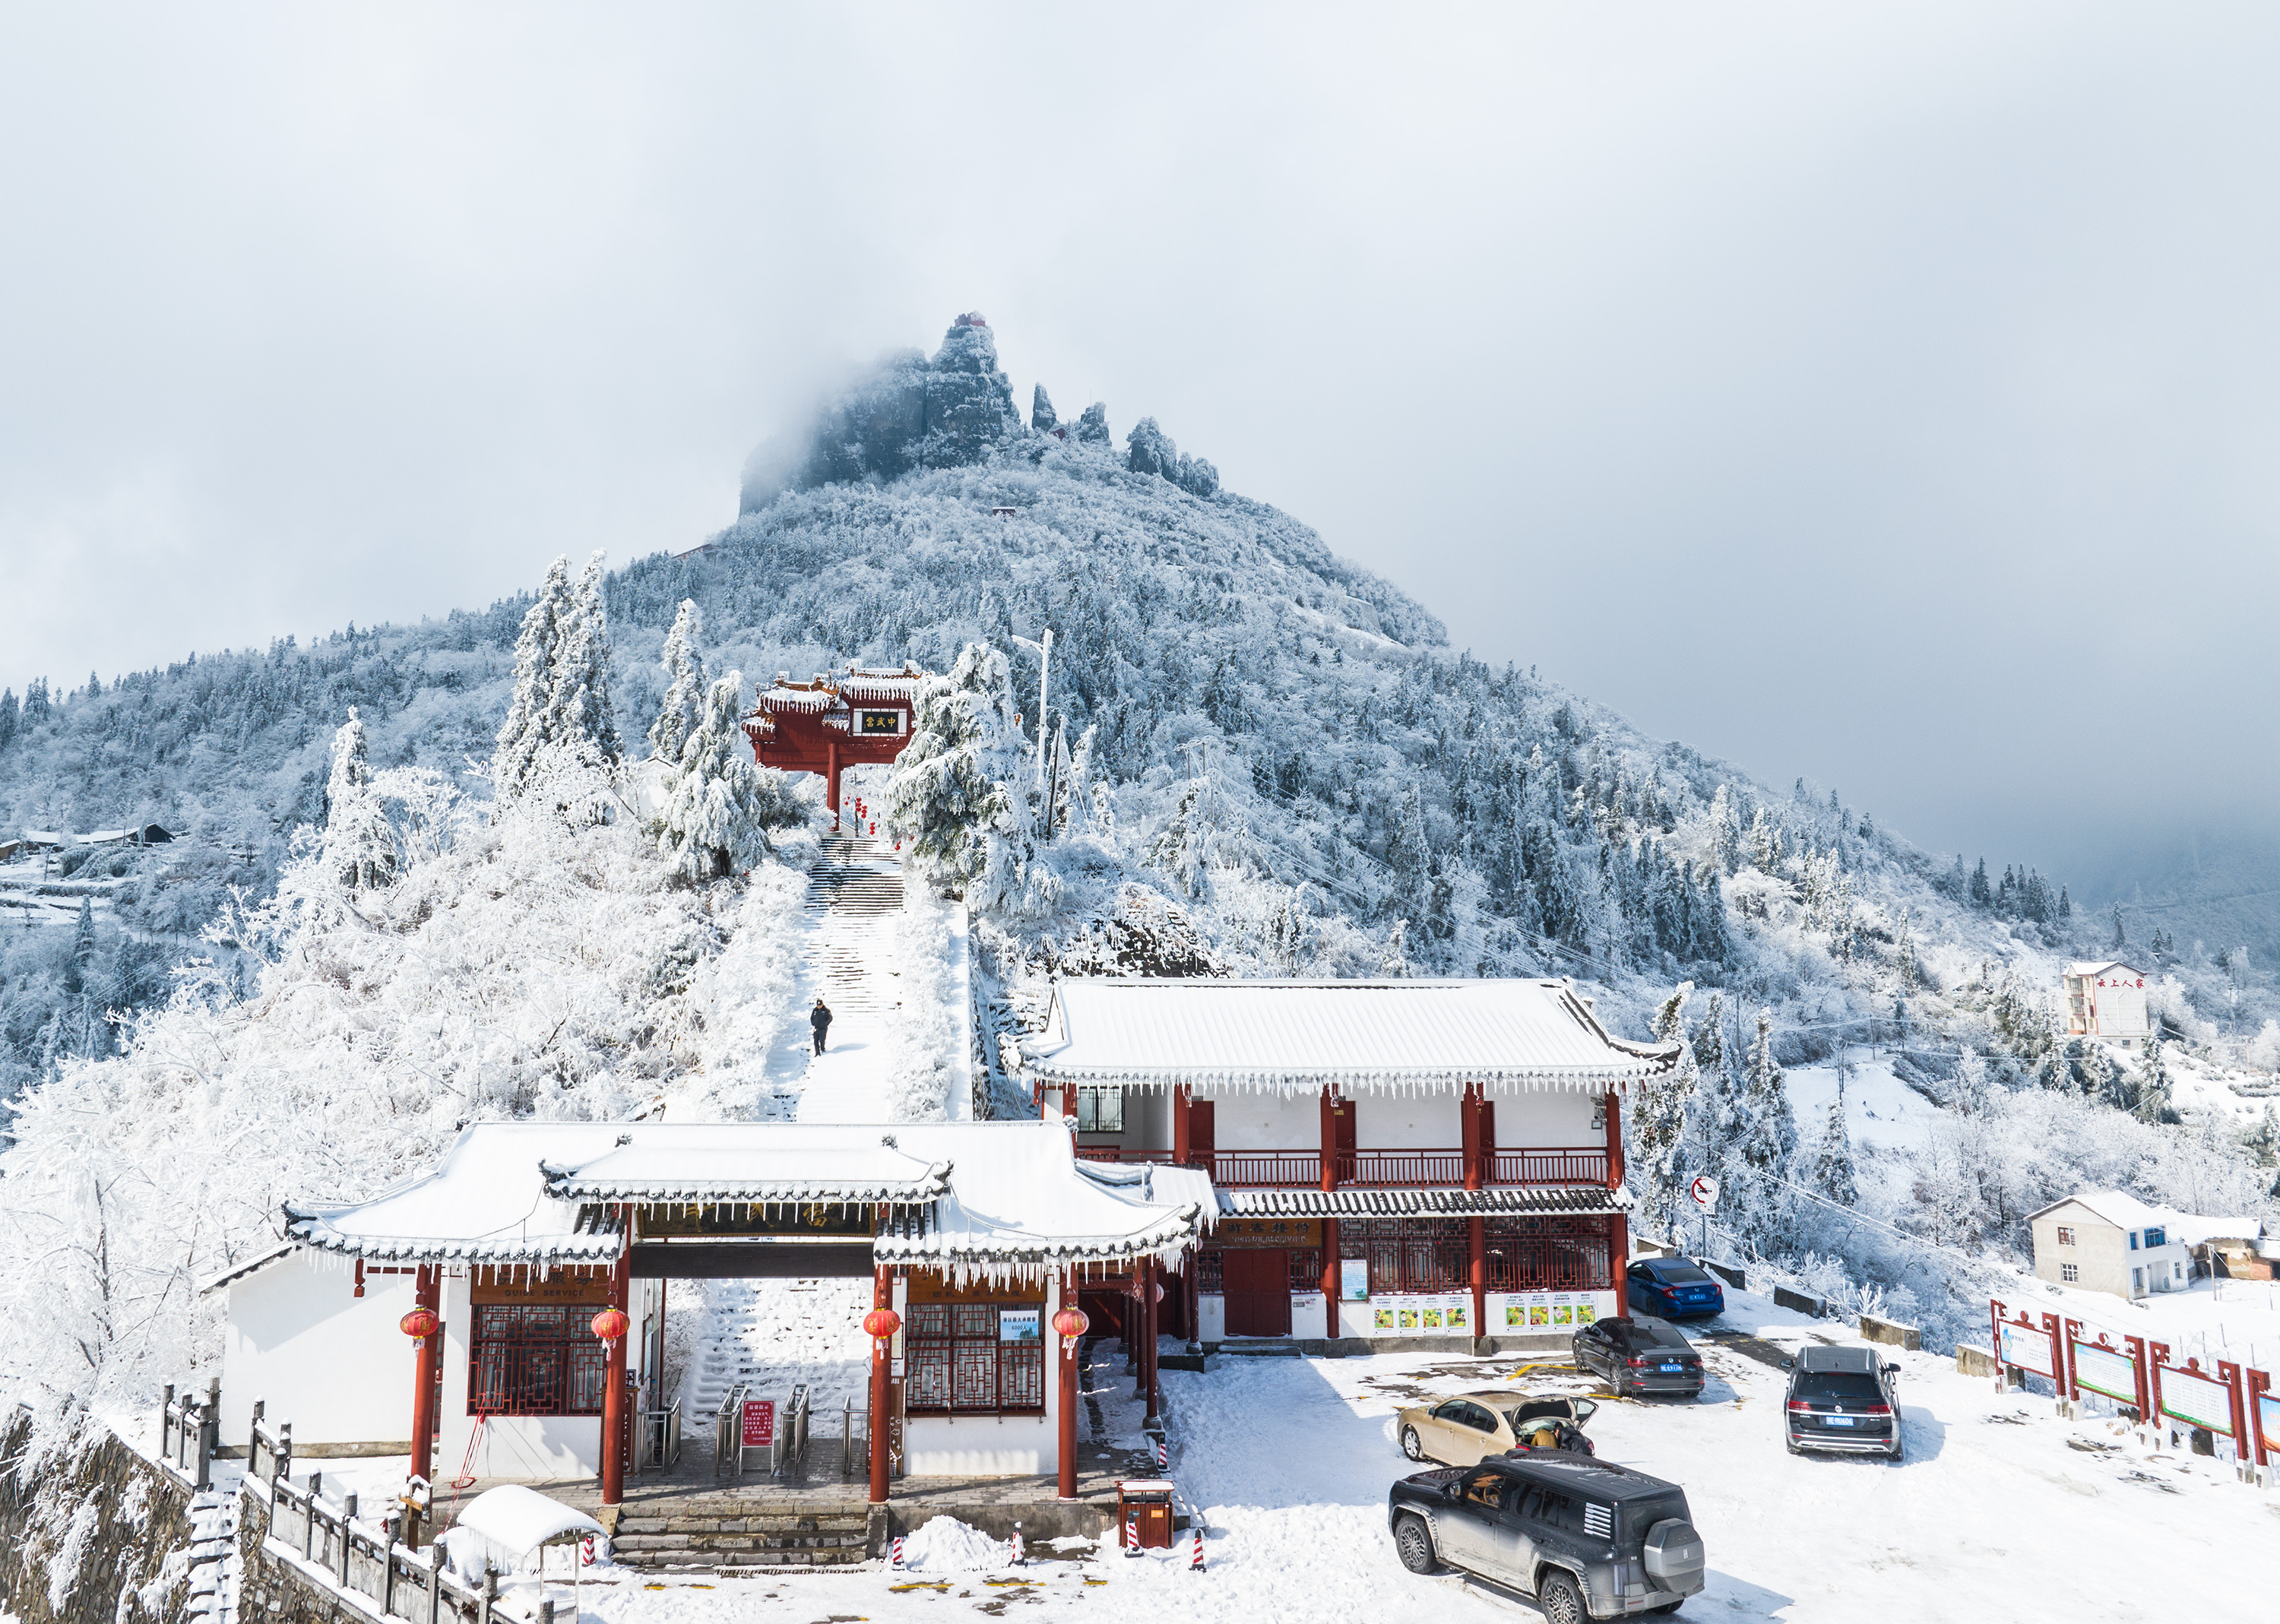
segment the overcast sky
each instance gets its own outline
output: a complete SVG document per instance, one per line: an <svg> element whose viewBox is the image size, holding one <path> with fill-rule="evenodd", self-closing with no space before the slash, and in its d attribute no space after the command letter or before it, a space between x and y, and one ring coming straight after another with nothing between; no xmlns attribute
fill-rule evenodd
<svg viewBox="0 0 2280 1624"><path fill-rule="evenodd" d="M1460 646L1527 665L1778 784L1804 773L1928 845L2081 874L2181 830L2274 827L2280 342L2278 20L2268 8L1910 4L1897 5L1383 8L570 7L0 8L0 683L82 681L211 649L481 604L533 581L555 553L689 546L733 517L741 461L835 370L891 345L934 345L956 312L986 312L1021 398L1041 379L1066 412L1105 397L1119 438L1140 414L1439 612Z"/></svg>

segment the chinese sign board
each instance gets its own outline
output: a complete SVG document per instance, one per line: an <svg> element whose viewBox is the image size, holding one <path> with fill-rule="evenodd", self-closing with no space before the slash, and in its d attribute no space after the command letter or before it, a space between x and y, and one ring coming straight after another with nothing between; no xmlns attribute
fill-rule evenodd
<svg viewBox="0 0 2280 1624"><path fill-rule="evenodd" d="M746 1400L743 1407L741 1442L744 1448L764 1448L773 1445L775 1428L775 1402L772 1400Z"/></svg>

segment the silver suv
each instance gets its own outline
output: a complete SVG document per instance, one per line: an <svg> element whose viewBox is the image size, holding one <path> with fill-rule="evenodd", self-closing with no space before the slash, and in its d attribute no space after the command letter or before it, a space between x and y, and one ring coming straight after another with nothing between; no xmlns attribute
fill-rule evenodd
<svg viewBox="0 0 2280 1624"><path fill-rule="evenodd" d="M1582 1624L1584 1620L1670 1613L1704 1587L1705 1553L1681 1488L1637 1471L1564 1451L1538 1451L1486 1459L1475 1467L1423 1472L1393 1484L1388 1511L1398 1553L1409 1571L1428 1574L1444 1563L1535 1597L1550 1624Z"/></svg>

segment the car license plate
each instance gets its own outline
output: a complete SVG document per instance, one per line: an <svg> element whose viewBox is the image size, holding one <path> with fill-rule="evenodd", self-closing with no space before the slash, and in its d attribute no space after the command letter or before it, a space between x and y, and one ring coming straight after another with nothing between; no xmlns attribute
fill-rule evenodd
<svg viewBox="0 0 2280 1624"><path fill-rule="evenodd" d="M1666 1363L1660 1366L1661 1372L1668 1374L1680 1374L1683 1370L1683 1366L1676 1363Z"/></svg>
<svg viewBox="0 0 2280 1624"><path fill-rule="evenodd" d="M1855 1423L1855 1418L1849 1416L1831 1415L1823 1418L1825 1426L1834 1427L1852 1428Z"/></svg>

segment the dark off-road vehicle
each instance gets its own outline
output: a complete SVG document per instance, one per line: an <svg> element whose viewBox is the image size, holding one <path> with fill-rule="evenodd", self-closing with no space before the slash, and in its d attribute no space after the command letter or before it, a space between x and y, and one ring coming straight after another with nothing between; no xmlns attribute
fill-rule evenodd
<svg viewBox="0 0 2280 1624"><path fill-rule="evenodd" d="M1704 1587L1705 1554L1681 1487L1636 1471L1576 1454L1541 1451L1486 1459L1474 1467L1423 1472L1396 1482L1390 1492L1389 1514L1398 1551L1406 1568L1423 1574L1444 1563L1535 1597L1551 1624L1671 1612Z"/></svg>

